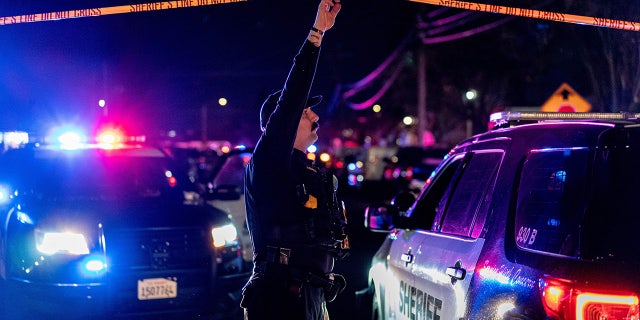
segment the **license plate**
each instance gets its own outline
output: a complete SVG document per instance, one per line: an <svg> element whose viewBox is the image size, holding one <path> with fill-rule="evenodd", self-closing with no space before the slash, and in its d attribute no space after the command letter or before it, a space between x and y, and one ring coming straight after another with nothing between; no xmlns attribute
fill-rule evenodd
<svg viewBox="0 0 640 320"><path fill-rule="evenodd" d="M163 299L173 298L177 297L177 278L151 278L149 279L138 280L138 300L142 300Z"/></svg>

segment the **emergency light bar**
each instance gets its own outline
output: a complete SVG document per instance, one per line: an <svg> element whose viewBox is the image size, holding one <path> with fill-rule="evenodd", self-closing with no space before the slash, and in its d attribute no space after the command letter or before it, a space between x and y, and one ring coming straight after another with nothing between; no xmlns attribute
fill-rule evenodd
<svg viewBox="0 0 640 320"><path fill-rule="evenodd" d="M611 113L583 112L514 112L509 111L505 112L494 113L490 115L489 123L494 128L504 127L507 124L520 121L528 121L561 120L636 120L640 119L640 113L631 113L627 112Z"/></svg>

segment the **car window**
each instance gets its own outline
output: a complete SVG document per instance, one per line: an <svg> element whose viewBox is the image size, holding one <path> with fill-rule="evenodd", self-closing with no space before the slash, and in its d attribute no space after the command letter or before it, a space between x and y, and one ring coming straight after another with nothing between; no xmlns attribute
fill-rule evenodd
<svg viewBox="0 0 640 320"><path fill-rule="evenodd" d="M409 215L414 227L418 229L430 230L434 223L434 218L436 213L436 209L441 202L447 188L451 183L463 162L465 155L459 154L451 158L441 165L440 169L433 178L428 180L426 186L416 202Z"/></svg>
<svg viewBox="0 0 640 320"><path fill-rule="evenodd" d="M556 254L571 256L577 254L580 222L584 215L588 182L589 149L583 149L556 149L531 151L524 162L518 190L515 224L515 231L516 243L520 248Z"/></svg>
<svg viewBox="0 0 640 320"><path fill-rule="evenodd" d="M595 154L594 177L593 181L590 185L594 192L586 198L589 203L580 230L580 249L579 254L582 259L599 260L603 259L640 262L640 246L635 245L640 224L640 218L636 201L640 187L640 170L636 169L640 155L640 150L632 146L623 145L612 148L599 148Z"/></svg>
<svg viewBox="0 0 640 320"><path fill-rule="evenodd" d="M442 217L440 231L444 233L469 237L469 236L478 237L483 227L488 208L486 204L489 200L486 196L492 184L503 154L502 152L484 152L480 153L474 153L465 164L456 182L450 184L448 190L439 205L436 214Z"/></svg>
<svg viewBox="0 0 640 320"><path fill-rule="evenodd" d="M240 154L232 155L227 158L226 161L216 176L213 182L214 187L218 187L222 185L229 185L242 187L244 184L245 169L250 159L251 153L242 153ZM243 188L240 188L240 191L243 192Z"/></svg>

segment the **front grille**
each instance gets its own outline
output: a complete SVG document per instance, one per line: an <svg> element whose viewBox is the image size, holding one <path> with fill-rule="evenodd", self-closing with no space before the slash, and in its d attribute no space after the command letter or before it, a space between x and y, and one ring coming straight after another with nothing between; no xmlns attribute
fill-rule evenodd
<svg viewBox="0 0 640 320"><path fill-rule="evenodd" d="M197 228L155 228L153 229L131 229L105 232L107 254L109 258L110 270L115 271L136 270L140 271L168 269L190 269L209 268L212 254L211 241L211 236L205 229Z"/></svg>
<svg viewBox="0 0 640 320"><path fill-rule="evenodd" d="M116 315L144 314L151 312L169 312L195 310L203 309L207 305L212 289L212 272L213 250L211 246L211 235L203 228L155 228L151 229L132 229L112 231L105 230L105 240L109 269L108 285L110 305L116 310ZM177 297L168 299L146 300L138 300L138 281L152 278L169 278L177 281Z"/></svg>

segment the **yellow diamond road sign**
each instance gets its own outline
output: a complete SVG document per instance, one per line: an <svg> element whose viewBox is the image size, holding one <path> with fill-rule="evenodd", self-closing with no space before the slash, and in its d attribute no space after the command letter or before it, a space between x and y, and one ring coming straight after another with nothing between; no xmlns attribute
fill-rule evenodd
<svg viewBox="0 0 640 320"><path fill-rule="evenodd" d="M563 83L548 99L541 107L541 111L546 112L587 112L591 110L591 104L582 97L570 86L566 83Z"/></svg>

